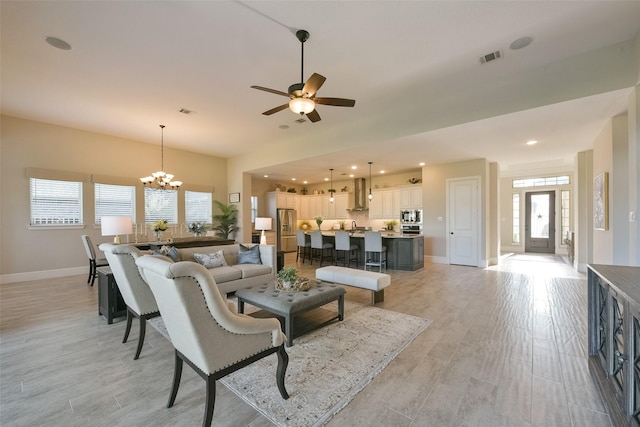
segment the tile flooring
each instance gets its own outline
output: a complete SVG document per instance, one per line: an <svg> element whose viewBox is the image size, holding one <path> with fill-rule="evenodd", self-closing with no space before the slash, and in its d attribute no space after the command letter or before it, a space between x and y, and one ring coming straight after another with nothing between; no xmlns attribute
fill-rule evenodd
<svg viewBox="0 0 640 427"><path fill-rule="evenodd" d="M416 272L391 271L392 282L380 307L434 320L432 324L347 406L329 422L329 426L611 426L610 418L592 383L587 366L587 295L586 276L576 272L558 257L512 257L489 269L431 264ZM55 279L0 285L0 424L4 426L201 426L204 407L204 382L190 369L184 369L182 384L174 408L165 408L173 371L172 346L152 328L147 328L147 337L139 360L134 361L138 329L135 321L128 343L121 344L125 324L121 321L110 325L97 314L97 287L87 287L85 275ZM219 383L213 426L270 426L270 422ZM347 287L347 300L368 304L370 295L365 291ZM298 264L304 275L313 276L314 266ZM286 265L295 264L295 254L286 254Z"/></svg>

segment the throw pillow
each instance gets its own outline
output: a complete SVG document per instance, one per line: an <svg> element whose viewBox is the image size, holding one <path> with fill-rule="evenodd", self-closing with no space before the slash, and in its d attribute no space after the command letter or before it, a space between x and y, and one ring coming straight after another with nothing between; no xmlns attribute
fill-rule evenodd
<svg viewBox="0 0 640 427"><path fill-rule="evenodd" d="M180 256L176 248L172 246L164 246L164 245L159 249L154 249L153 251L153 255L161 255L169 257L173 262L177 262L180 261Z"/></svg>
<svg viewBox="0 0 640 427"><path fill-rule="evenodd" d="M214 268L223 266L227 266L226 260L222 250L218 251L219 252L208 254L194 254L194 258L197 262L201 264L207 268Z"/></svg>
<svg viewBox="0 0 640 427"><path fill-rule="evenodd" d="M251 247L245 246L241 244L239 246L238 260L238 264L262 264L259 249L259 245L255 245Z"/></svg>

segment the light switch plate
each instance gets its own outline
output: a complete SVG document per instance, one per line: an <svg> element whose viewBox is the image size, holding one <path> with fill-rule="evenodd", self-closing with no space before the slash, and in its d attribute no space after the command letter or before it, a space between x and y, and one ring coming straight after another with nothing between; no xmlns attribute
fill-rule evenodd
<svg viewBox="0 0 640 427"><path fill-rule="evenodd" d="M629 222L635 222L636 216L636 212L634 211L630 211L629 214Z"/></svg>

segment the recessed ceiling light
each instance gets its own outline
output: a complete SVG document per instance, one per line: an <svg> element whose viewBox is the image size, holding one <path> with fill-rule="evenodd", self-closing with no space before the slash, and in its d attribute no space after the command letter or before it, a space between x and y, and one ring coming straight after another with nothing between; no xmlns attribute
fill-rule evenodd
<svg viewBox="0 0 640 427"><path fill-rule="evenodd" d="M385 172L385 170L380 170L380 174L384 174Z"/></svg>
<svg viewBox="0 0 640 427"><path fill-rule="evenodd" d="M303 184L308 184L308 181L304 180L306 181L303 181Z"/></svg>
<svg viewBox="0 0 640 427"><path fill-rule="evenodd" d="M265 175L267 174L263 175L264 178L268 178L269 176L270 175Z"/></svg>
<svg viewBox="0 0 640 427"><path fill-rule="evenodd" d="M533 37L527 36L518 39L514 41L510 44L510 49L515 50L521 49L531 44L533 40Z"/></svg>
<svg viewBox="0 0 640 427"><path fill-rule="evenodd" d="M62 50L71 50L71 45L65 41L56 37L50 36L45 36L44 38L46 42L52 46Z"/></svg>
<svg viewBox="0 0 640 427"><path fill-rule="evenodd" d="M296 178L291 178L292 181L296 181Z"/></svg>
<svg viewBox="0 0 640 427"><path fill-rule="evenodd" d="M329 181L329 178L324 178L324 181Z"/></svg>
<svg viewBox="0 0 640 427"><path fill-rule="evenodd" d="M351 166L352 171L353 170L356 170L358 168L356 167L358 166L355 165Z"/></svg>
<svg viewBox="0 0 640 427"><path fill-rule="evenodd" d="M538 141L536 140L530 140L525 144L530 145L534 145L538 143Z"/></svg>
<svg viewBox="0 0 640 427"><path fill-rule="evenodd" d="M425 162L421 162L420 161L419 166L425 166Z"/></svg>
<svg viewBox="0 0 640 427"><path fill-rule="evenodd" d="M350 174L349 177L352 178L356 176L354 174Z"/></svg>

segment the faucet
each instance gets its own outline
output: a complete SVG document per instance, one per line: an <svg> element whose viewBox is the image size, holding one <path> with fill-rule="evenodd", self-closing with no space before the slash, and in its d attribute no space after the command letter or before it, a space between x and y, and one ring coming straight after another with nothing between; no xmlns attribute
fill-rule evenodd
<svg viewBox="0 0 640 427"><path fill-rule="evenodd" d="M355 230L357 227L356 221L354 219L352 222L352 230Z"/></svg>

